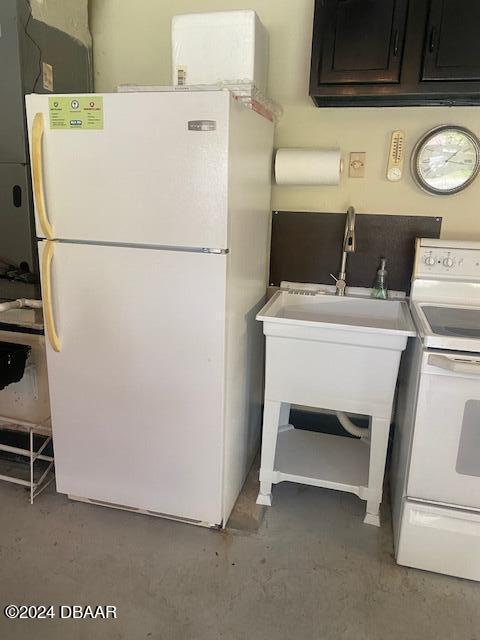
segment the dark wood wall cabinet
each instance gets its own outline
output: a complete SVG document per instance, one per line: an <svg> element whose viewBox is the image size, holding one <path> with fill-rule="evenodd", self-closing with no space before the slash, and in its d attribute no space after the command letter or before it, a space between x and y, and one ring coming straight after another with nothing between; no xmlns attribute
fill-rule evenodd
<svg viewBox="0 0 480 640"><path fill-rule="evenodd" d="M480 104L480 0L315 0L315 8L310 85L310 95L317 106L388 106L465 105Z"/></svg>

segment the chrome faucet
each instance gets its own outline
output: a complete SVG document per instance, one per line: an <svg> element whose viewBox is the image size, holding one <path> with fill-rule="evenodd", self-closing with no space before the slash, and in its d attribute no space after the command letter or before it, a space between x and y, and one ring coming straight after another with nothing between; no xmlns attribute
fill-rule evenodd
<svg viewBox="0 0 480 640"><path fill-rule="evenodd" d="M341 296L345 295L346 282L347 272L346 274L347 257L349 253L354 253L356 248L355 241L355 211L354 207L350 206L347 211L346 223L344 235L342 257L340 270L337 278L332 274L330 274L336 282L336 295Z"/></svg>

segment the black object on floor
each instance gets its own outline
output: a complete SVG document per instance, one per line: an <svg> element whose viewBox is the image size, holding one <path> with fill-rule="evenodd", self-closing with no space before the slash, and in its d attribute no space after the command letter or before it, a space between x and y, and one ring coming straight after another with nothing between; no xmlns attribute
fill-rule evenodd
<svg viewBox="0 0 480 640"><path fill-rule="evenodd" d="M309 411L298 409L292 409L290 415L289 423L298 429L323 433L347 437L351 438L354 437L344 430L334 413L324 413ZM359 427L366 428L369 426L369 420L366 415L365 417L351 417L352 422Z"/></svg>
<svg viewBox="0 0 480 640"><path fill-rule="evenodd" d="M5 342L0 342L0 390L13 383L18 382L22 379L25 370L26 362L31 350L31 346Z"/></svg>

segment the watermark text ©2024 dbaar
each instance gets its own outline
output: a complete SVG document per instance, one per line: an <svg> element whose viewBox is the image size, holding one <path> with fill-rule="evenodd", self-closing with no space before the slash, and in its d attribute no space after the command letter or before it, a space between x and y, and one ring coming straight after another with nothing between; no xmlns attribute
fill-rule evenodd
<svg viewBox="0 0 480 640"><path fill-rule="evenodd" d="M110 619L117 619L117 613L116 606L112 605L60 605L56 606L52 605L17 605L11 604L4 607L4 616L10 619L35 619L39 620L46 619L91 619L97 619L101 620Z"/></svg>

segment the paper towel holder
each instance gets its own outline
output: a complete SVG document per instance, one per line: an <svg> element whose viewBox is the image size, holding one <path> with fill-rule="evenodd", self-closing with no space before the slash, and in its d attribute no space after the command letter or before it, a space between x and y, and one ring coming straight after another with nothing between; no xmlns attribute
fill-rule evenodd
<svg viewBox="0 0 480 640"><path fill-rule="evenodd" d="M344 166L340 148L278 148L275 155L274 174L276 184L287 186L338 186Z"/></svg>

